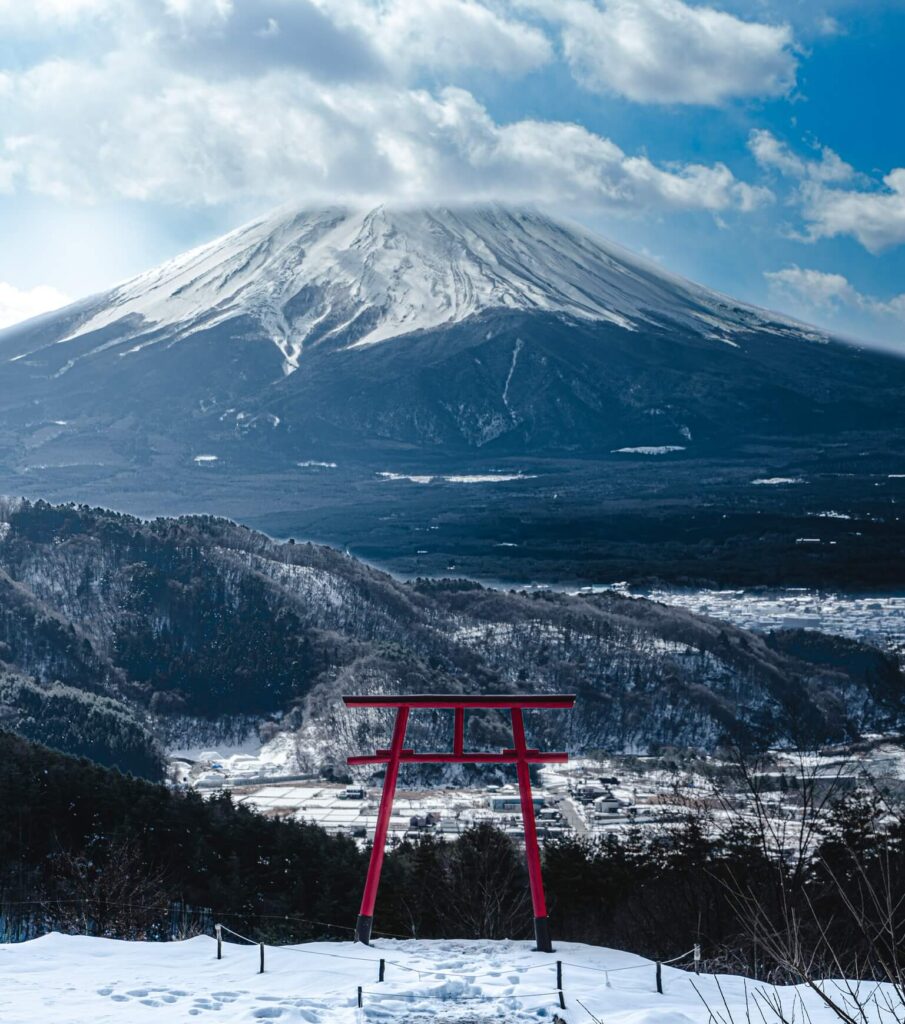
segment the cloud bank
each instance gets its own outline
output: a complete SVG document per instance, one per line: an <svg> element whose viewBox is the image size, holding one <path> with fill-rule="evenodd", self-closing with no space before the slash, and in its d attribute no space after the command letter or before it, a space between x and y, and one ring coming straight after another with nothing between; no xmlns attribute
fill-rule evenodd
<svg viewBox="0 0 905 1024"><path fill-rule="evenodd" d="M576 49L586 20L588 46L601 34L614 40L604 63L616 89L641 102L719 102L732 96L785 90L794 75L788 30L752 23L675 0L611 0L601 7L579 0L547 7L480 0L151 0L81 0L70 8L60 0L36 0L30 21L11 0L0 0L0 31L46 33L45 46L81 22L90 24L95 51L64 45L25 68L0 73L0 188L82 203L110 197L189 205L338 198L428 200L504 197L621 212L685 210L749 212L772 199L768 189L739 180L724 162L658 162L642 152L628 152L612 139L566 120L498 119L457 78L469 71L515 79L544 66L555 57L551 31L560 30L568 60L579 79L590 81L589 54Z"/></svg>
<svg viewBox="0 0 905 1024"><path fill-rule="evenodd" d="M0 282L0 329L60 307L70 302L70 297L52 287L42 285L23 290L5 282Z"/></svg>
<svg viewBox="0 0 905 1024"><path fill-rule="evenodd" d="M829 147L818 146L819 157L810 159L802 158L768 130L754 130L749 137L749 149L761 167L798 181L794 199L805 222L804 238L811 241L845 235L853 237L868 251L878 253L905 242L905 168L896 168L884 176L881 185L859 174ZM843 183L853 187L842 188Z"/></svg>
<svg viewBox="0 0 905 1024"><path fill-rule="evenodd" d="M889 317L905 321L905 292L886 301L863 293L854 287L843 274L803 268L794 265L780 270L765 273L765 277L776 294L793 300L812 310L831 312L844 307L862 311L874 316Z"/></svg>

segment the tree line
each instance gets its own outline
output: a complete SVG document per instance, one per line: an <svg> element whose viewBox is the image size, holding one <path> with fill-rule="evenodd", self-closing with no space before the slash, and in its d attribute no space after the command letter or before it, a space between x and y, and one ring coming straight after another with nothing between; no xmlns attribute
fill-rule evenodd
<svg viewBox="0 0 905 1024"><path fill-rule="evenodd" d="M266 817L234 803L228 794L205 799L193 791L176 791L40 747L8 732L0 734L0 939L25 938L52 929L127 938L163 939L208 930L215 919L259 940L276 943L351 936L368 853L347 836L330 835L315 825ZM785 980L806 980L805 971L880 978L903 952L902 908L905 904L905 825L878 793L837 799L800 797L798 814L776 827L761 792L754 800L755 813L718 822L709 812L690 812L686 820L650 833L638 829L620 838L561 838L544 844L544 876L554 935L666 959L700 942L711 968ZM483 824L448 842L429 835L394 847L386 858L376 916L377 931L407 937L528 938L532 923L523 853L507 835Z"/></svg>

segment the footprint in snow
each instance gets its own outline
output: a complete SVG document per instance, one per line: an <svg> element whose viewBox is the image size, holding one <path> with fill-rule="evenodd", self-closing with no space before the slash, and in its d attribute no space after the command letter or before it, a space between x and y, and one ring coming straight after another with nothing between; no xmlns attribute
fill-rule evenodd
<svg viewBox="0 0 905 1024"><path fill-rule="evenodd" d="M108 996L112 994L113 990L111 987L105 987L97 990L97 994L104 996Z"/></svg>
<svg viewBox="0 0 905 1024"><path fill-rule="evenodd" d="M223 1007L221 1003L203 997L194 999L195 1006L201 1010L208 1010L219 1011Z"/></svg>
<svg viewBox="0 0 905 1024"><path fill-rule="evenodd" d="M152 998L146 998L139 1000L142 1004L154 1007L158 1007L162 1004L159 1000Z"/></svg>
<svg viewBox="0 0 905 1024"><path fill-rule="evenodd" d="M147 989L135 989L133 990L128 990L126 994L130 996L138 998L143 997L147 997L149 993Z"/></svg>
<svg viewBox="0 0 905 1024"><path fill-rule="evenodd" d="M252 1015L255 1018L273 1019L280 1017L283 1013L283 1009L276 1007L266 1007L255 1010Z"/></svg>

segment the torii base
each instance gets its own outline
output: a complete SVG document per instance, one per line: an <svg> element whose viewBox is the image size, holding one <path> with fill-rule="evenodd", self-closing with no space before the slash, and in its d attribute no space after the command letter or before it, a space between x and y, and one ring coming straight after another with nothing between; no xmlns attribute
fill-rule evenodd
<svg viewBox="0 0 905 1024"><path fill-rule="evenodd" d="M359 915L357 919L355 934L355 941L360 942L366 945L370 945L370 941L373 919L373 917L365 915Z"/></svg>
<svg viewBox="0 0 905 1024"><path fill-rule="evenodd" d="M554 952L551 941L549 926L549 922L547 917L534 917L534 925L536 944L535 951L550 953Z"/></svg>

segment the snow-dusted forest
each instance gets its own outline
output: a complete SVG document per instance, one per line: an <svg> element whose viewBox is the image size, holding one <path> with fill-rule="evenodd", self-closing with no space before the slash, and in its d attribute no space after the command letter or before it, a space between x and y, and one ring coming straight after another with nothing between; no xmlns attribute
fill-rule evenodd
<svg viewBox="0 0 905 1024"><path fill-rule="evenodd" d="M146 521L97 509L9 501L0 512L0 595L4 600L0 624L0 703L5 723L30 738L159 778L163 748L267 725L267 736L289 730L315 767L337 766L367 734L385 728L380 711L354 724L337 699L340 692L513 691L523 686L578 694L575 714L548 716L538 740L571 750L653 751L670 746L712 749L732 743L759 749L782 741L810 745L853 738L894 725L902 715L905 681L896 657L857 640L792 630L759 634L678 608L610 592L574 595L494 590L467 581L397 580L330 548L278 542L224 520L206 517ZM487 744L505 733L504 723L492 717L471 723L475 742ZM443 722L426 716L412 721L412 736L426 740Z"/></svg>

